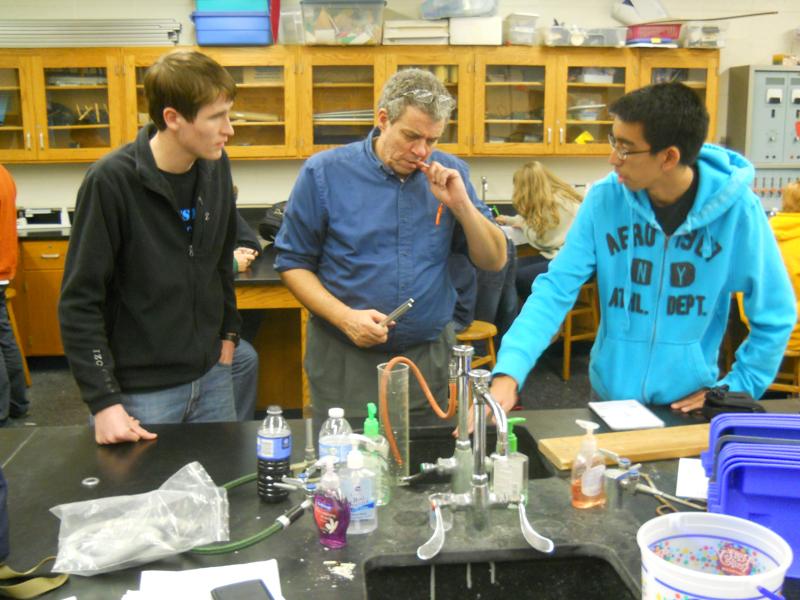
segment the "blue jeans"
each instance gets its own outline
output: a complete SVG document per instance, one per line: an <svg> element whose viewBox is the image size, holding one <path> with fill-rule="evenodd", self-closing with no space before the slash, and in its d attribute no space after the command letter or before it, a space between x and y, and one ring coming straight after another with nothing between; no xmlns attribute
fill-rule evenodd
<svg viewBox="0 0 800 600"><path fill-rule="evenodd" d="M495 346L499 347L502 338L510 327L518 314L518 302L517 295L514 285L517 269L516 249L512 241L507 239L507 262L504 268L497 272L477 269L477 298L474 315L475 319L494 323L499 331L495 341Z"/></svg>
<svg viewBox="0 0 800 600"><path fill-rule="evenodd" d="M257 402L258 386L258 354L250 343L243 339L236 348L232 366L232 377L236 419L240 421L253 420Z"/></svg>
<svg viewBox="0 0 800 600"><path fill-rule="evenodd" d="M223 365L218 363L197 380L177 386L150 392L124 393L122 404L129 414L140 420L142 424L236 421L231 365Z"/></svg>
<svg viewBox="0 0 800 600"><path fill-rule="evenodd" d="M0 427L5 423L9 416L18 417L26 414L29 407L29 402L27 398L22 359L21 355L14 336L6 306L5 291L6 285L0 285Z"/></svg>
<svg viewBox="0 0 800 600"><path fill-rule="evenodd" d="M516 287L521 303L524 303L530 294L533 282L538 276L544 273L548 270L550 260L541 255L519 258L517 269L516 278Z"/></svg>

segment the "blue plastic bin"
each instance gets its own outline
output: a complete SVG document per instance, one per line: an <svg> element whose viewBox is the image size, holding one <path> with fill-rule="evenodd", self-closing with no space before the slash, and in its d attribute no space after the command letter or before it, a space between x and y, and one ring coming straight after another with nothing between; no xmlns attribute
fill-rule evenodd
<svg viewBox="0 0 800 600"><path fill-rule="evenodd" d="M195 5L197 12L269 12L269 0L196 0Z"/></svg>
<svg viewBox="0 0 800 600"><path fill-rule="evenodd" d="M195 11L192 16L196 29L196 38L198 45L232 45L236 46L247 45L268 45L272 43L272 38L270 26L269 12L205 12Z"/></svg>

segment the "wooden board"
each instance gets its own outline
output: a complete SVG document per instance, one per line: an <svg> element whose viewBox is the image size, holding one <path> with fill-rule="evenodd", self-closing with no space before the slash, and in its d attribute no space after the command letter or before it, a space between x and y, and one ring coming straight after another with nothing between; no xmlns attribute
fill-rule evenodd
<svg viewBox="0 0 800 600"><path fill-rule="evenodd" d="M692 425L642 430L606 433L596 435L599 448L610 450L620 455L631 459L634 463L673 458L696 456L708 448L709 424ZM544 439L538 442L539 451L560 470L570 469L574 458L578 451L583 435Z"/></svg>

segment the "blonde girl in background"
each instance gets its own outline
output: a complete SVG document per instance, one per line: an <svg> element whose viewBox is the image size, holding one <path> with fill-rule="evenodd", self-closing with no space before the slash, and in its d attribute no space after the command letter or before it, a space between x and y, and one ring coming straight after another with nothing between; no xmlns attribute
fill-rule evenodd
<svg viewBox="0 0 800 600"><path fill-rule="evenodd" d="M520 258L517 265L516 284L517 292L523 303L531 291L532 283L538 275L547 271L549 263L563 246L567 232L573 221L583 197L571 186L544 167L539 161L531 161L516 171L513 177L513 188L512 203L518 214L512 217L501 215L496 218L498 223L521 229L530 245L539 251L539 255Z"/></svg>

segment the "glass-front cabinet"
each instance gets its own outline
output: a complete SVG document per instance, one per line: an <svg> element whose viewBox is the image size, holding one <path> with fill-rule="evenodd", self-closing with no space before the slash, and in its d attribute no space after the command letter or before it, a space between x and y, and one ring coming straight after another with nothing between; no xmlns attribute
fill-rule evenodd
<svg viewBox="0 0 800 600"><path fill-rule="evenodd" d="M4 161L34 159L36 152L32 142L35 132L30 79L30 58L23 56L0 56L0 159Z"/></svg>
<svg viewBox="0 0 800 600"><path fill-rule="evenodd" d="M237 89L231 116L234 133L226 145L226 151L231 158L253 158L288 157L297 155L295 135L296 137L294 54L282 47L272 47L267 50L254 51L249 49L221 49L203 48L204 52L216 60L228 70L235 82ZM128 139L133 139L140 128L150 121L143 83L146 70L168 49L131 51L125 56L128 106L126 134Z"/></svg>
<svg viewBox="0 0 800 600"><path fill-rule="evenodd" d="M474 135L473 152L477 154L494 155L519 155L542 154L552 151L553 137L552 123L555 106L554 73L550 61L542 51L536 48L526 48L523 53L518 49L509 47L477 50L475 60L475 82Z"/></svg>
<svg viewBox="0 0 800 600"><path fill-rule="evenodd" d="M641 66L640 85L644 86L649 84L676 81L680 82L695 90L705 104L710 115L708 141L713 141L716 135L717 119L719 54L717 51L682 49L678 51L665 51L657 49L641 49Z"/></svg>
<svg viewBox="0 0 800 600"><path fill-rule="evenodd" d="M300 116L299 145L303 155L308 156L316 152L363 139L375 124L375 105L380 92L380 85L385 76L385 62L380 52L371 52L357 48L332 49L309 47L303 49L300 67L300 79L298 100Z"/></svg>
<svg viewBox="0 0 800 600"><path fill-rule="evenodd" d="M102 49L90 49L83 52L57 50L32 56L34 79L34 101L36 120L36 130L33 143L37 150L37 158L49 160L75 160L96 159L122 142L121 127L123 98L121 85L119 52Z"/></svg>
<svg viewBox="0 0 800 600"><path fill-rule="evenodd" d="M30 51L11 50L0 53L0 159L11 161L43 160L68 161L95 160L121 143L121 97L119 52L115 49L73 49L69 52L54 49Z"/></svg>
<svg viewBox="0 0 800 600"><path fill-rule="evenodd" d="M444 84L450 94L456 101L456 106L452 113L442 136L437 144L436 149L455 154L467 154L470 149L471 139L473 76L473 63L471 55L460 49L452 48L434 50L430 47L406 48L400 46L387 53L387 69L386 76L390 77L399 70L407 68L418 68L430 71Z"/></svg>
<svg viewBox="0 0 800 600"><path fill-rule="evenodd" d="M557 85L558 93L555 129L555 152L560 154L583 155L605 155L609 153L608 136L612 131L613 119L609 113L609 106L627 92L635 88L638 84L635 56L631 51L616 49L609 51L597 48L587 49L565 49L558 58L558 72Z"/></svg>

